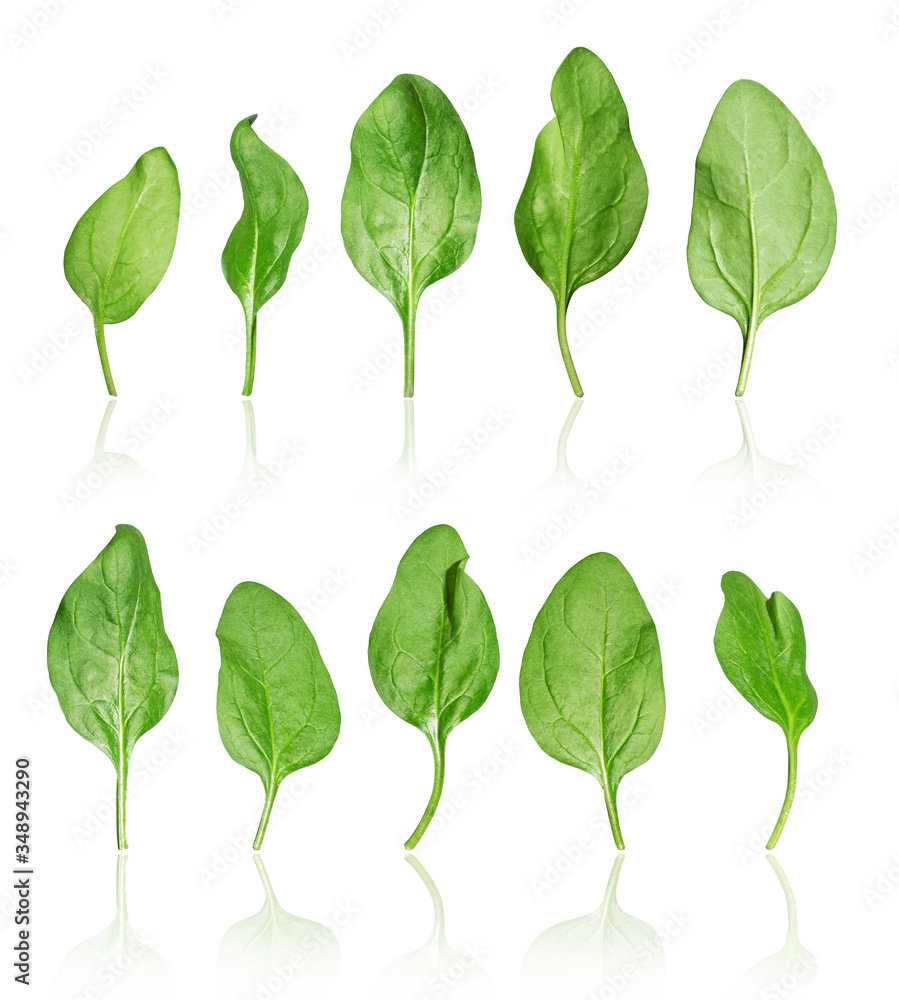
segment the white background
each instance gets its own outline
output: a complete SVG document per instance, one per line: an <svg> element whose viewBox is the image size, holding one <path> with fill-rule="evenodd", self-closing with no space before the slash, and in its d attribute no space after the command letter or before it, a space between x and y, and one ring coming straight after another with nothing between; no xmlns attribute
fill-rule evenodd
<svg viewBox="0 0 899 1000"><path fill-rule="evenodd" d="M480 969L447 995L517 996L524 952L544 929L599 908L615 853L593 779L542 754L519 716L519 659L536 612L561 573L591 551L610 550L625 562L653 609L663 645L668 721L657 755L625 781L619 905L664 938L664 984L652 995L718 997L787 937L785 896L760 847L781 802L787 760L781 732L733 695L712 651L722 571L744 570L766 591L783 590L802 611L820 713L800 745L801 792L777 853L794 891L804 952L773 968L751 996L784 996L797 981L822 996L866 995L892 973L899 902L896 788L898 695L895 649L899 344L896 317L899 41L888 2L495 3L400 0L381 27L370 19L386 2L316 4L269 0L157 0L154 4L69 0L49 19L35 0L4 4L2 197L4 512L1 541L4 665L2 798L11 803L15 756L34 758L35 996L214 995L219 944L229 927L258 910L264 894L243 834L254 831L263 798L258 778L229 760L216 734L217 622L226 594L243 579L261 580L299 606L336 577L336 591L307 614L342 702L343 730L332 755L301 776L308 786L269 828L263 858L283 909L323 924L348 909L334 996L369 996L380 973L431 934L431 902L401 850L430 792L430 753L420 734L379 707L366 664L367 632L408 543L441 520L458 528L498 626L503 664L491 699L449 740L446 794L462 804L416 850L442 893L451 945L477 950ZM717 99L740 76L760 80L799 115L829 170L841 221L832 266L816 292L762 327L746 399L757 448L697 495L701 474L741 449L741 423L734 405L736 324L703 304L690 285L685 260L695 154ZM420 312L415 410L416 463L423 474L452 463L446 483L435 490L391 473L405 440L401 362L373 369L400 334L394 309L354 271L339 242L339 206L355 119L399 72L418 72L440 85L463 114L476 154L484 205L475 253L456 275L425 293ZM117 521L135 523L146 536L182 678L172 710L136 749L129 806L128 906L133 933L162 957L136 977L173 976L178 985L137 988L132 968L107 986L100 945L65 958L115 917L114 772L103 755L68 729L46 680L45 637L63 591L107 542ZM583 44L605 60L622 90L650 185L649 209L636 245L617 271L576 293L568 319L586 397L567 442L571 476L545 490L572 398L556 344L552 296L521 258L511 221L537 132L551 116L549 83L563 56ZM180 169L183 217L172 264L159 288L131 320L106 332L120 398L109 423L106 451L126 456L100 484L90 465L107 399L89 321L63 278L62 249L79 215L146 150L164 144ZM220 250L241 209L240 185L229 171L228 140L235 122L255 111L259 129L305 181L311 209L288 287L260 320L255 403L259 463L281 473L205 548L191 543L246 484L241 310L220 273ZM623 994L595 950L588 961L597 996ZM0 887L5 981L12 981L10 894ZM105 117L113 125L100 144L59 163ZM389 996L441 996L425 963L423 986ZM1 864L12 869L12 818L7 806ZM546 996L587 997L587 986L556 986ZM609 485L595 500L582 492L592 476Z"/></svg>

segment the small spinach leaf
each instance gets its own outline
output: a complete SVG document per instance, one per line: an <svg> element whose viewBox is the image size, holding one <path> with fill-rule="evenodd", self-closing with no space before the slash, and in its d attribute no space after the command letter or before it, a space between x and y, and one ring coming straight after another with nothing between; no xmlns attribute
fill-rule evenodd
<svg viewBox="0 0 899 1000"><path fill-rule="evenodd" d="M602 61L591 51L580 46L569 53L554 76L550 95L556 115L537 136L530 172L515 212L515 226L520 246L527 262L552 291L556 301L557 334L565 366L575 395L584 395L569 351L566 324L567 308L574 291L613 270L632 248L641 227L647 204L648 190L644 168L631 136L627 110L614 79Z"/></svg>
<svg viewBox="0 0 899 1000"><path fill-rule="evenodd" d="M125 809L129 760L137 740L163 718L172 703L178 684L178 667L173 647L164 630L159 592L151 568L144 538L135 527L119 524L111 541L66 591L51 627L48 642L48 665L50 680L70 727L108 756L117 770L116 820L118 849L126 850Z"/></svg>
<svg viewBox="0 0 899 1000"><path fill-rule="evenodd" d="M230 152L239 176L244 200L243 213L228 238L222 254L222 267L225 278L243 307L246 330L246 351L245 378L242 395L252 395L255 373L257 312L285 283L292 255L302 239L308 211L308 200L304 186L291 166L259 137L251 127L257 116L253 115L240 121L232 132Z"/></svg>
<svg viewBox="0 0 899 1000"><path fill-rule="evenodd" d="M722 578L721 585L725 601L716 629L714 643L718 660L726 676L748 702L764 717L778 724L785 734L788 751L788 781L783 807L767 846L769 850L774 848L786 823L796 788L799 737L815 718L817 707L817 695L806 673L806 643L803 625L798 610L782 593L774 592L768 599L747 575L737 572L727 572Z"/></svg>
<svg viewBox="0 0 899 1000"><path fill-rule="evenodd" d="M758 328L768 316L804 298L816 287L827 270L834 249L837 223L834 196L822 160L797 119L773 93L752 80L739 80L729 87L716 107L697 156L692 217L687 249L690 278L696 291L707 304L735 318L741 329L745 347L735 395L740 396L745 392Z"/></svg>
<svg viewBox="0 0 899 1000"><path fill-rule="evenodd" d="M594 553L574 565L556 584L537 616L524 653L520 678L521 707L527 726L541 748L557 760L592 774L601 784L616 846L624 850L616 803L617 791L622 777L651 758L661 740L665 711L661 654L655 625L631 576L617 558L607 553Z"/></svg>
<svg viewBox="0 0 899 1000"><path fill-rule="evenodd" d="M481 590L464 570L469 557L456 530L446 525L435 525L416 538L402 558L392 586L377 615L370 636L368 653L371 675L378 694L392 712L421 731L427 738L434 756L435 774L432 794L421 820L405 846L410 850L419 842L436 810L443 787L446 739L451 731L483 705L494 684L500 662L494 621Z"/></svg>
<svg viewBox="0 0 899 1000"><path fill-rule="evenodd" d="M405 361L404 396L414 395L415 316L421 293L431 284L457 270L472 253L481 207L480 186L468 134L454 106L438 87L420 76L405 74L395 78L360 117L354 129L351 144L351 164L342 201L341 231L347 252L358 272L393 304L403 324Z"/></svg>
<svg viewBox="0 0 899 1000"><path fill-rule="evenodd" d="M142 155L128 174L98 198L78 221L65 248L64 267L67 282L92 313L103 373L109 395L116 395L105 343L105 324L115 324L130 318L156 288L167 270L173 254L180 212L180 190L176 168L166 149L157 147Z"/></svg>
<svg viewBox="0 0 899 1000"><path fill-rule="evenodd" d="M277 593L258 583L244 582L235 587L226 602L216 631L221 652L217 702L219 733L228 754L238 763L260 775L265 789L265 802L253 849L260 850L280 782L289 774L324 759L334 746L340 729L340 713L336 693L314 638L295 608Z"/></svg>

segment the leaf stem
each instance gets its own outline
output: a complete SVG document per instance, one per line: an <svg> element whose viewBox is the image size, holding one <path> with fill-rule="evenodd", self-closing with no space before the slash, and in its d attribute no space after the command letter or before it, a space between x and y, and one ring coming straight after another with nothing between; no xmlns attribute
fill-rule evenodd
<svg viewBox="0 0 899 1000"><path fill-rule="evenodd" d="M112 375L106 348L104 324L98 317L94 317L94 321L95 335L98 347L102 369L107 389L109 395L115 397L117 394Z"/></svg>
<svg viewBox="0 0 899 1000"><path fill-rule="evenodd" d="M797 783L798 761L798 742L791 740L788 735L787 741L788 749L788 775L786 792L783 805L775 827L766 846L766 850L773 850L785 826L792 804Z"/></svg>
<svg viewBox="0 0 899 1000"><path fill-rule="evenodd" d="M608 787L608 781L603 784L604 798L610 825L616 847L620 851L624 851L625 847L620 827L615 793L610 791Z"/></svg>
<svg viewBox="0 0 899 1000"><path fill-rule="evenodd" d="M566 370L573 390L577 397L583 397L583 391L577 375L571 355L567 337L567 302L560 296L557 300L557 326L558 340Z"/></svg>
<svg viewBox="0 0 899 1000"><path fill-rule="evenodd" d="M126 835L126 799L128 762L124 755L120 755L117 771L116 796L116 821L117 847L119 851L126 851L128 847Z"/></svg>
<svg viewBox="0 0 899 1000"><path fill-rule="evenodd" d="M266 796L263 810L253 845L253 851L259 851L261 848L277 793L277 785L273 780L270 785L266 790Z"/></svg>
<svg viewBox="0 0 899 1000"><path fill-rule="evenodd" d="M411 850L417 845L428 826L436 811L442 791L444 780L445 754L445 740L435 736L430 740L434 759L434 780L431 796L424 813L415 830L404 845L406 850Z"/></svg>
<svg viewBox="0 0 899 1000"><path fill-rule="evenodd" d="M412 398L414 394L415 326L415 312L411 294L409 294L407 307L403 319L404 351L404 398Z"/></svg>
<svg viewBox="0 0 899 1000"><path fill-rule="evenodd" d="M246 350L245 379L242 391L242 396L251 396L253 389L255 372L257 315L247 310L245 314L246 326Z"/></svg>
<svg viewBox="0 0 899 1000"><path fill-rule="evenodd" d="M744 348L735 396L740 397L744 394L748 380L750 367L752 359L757 331L757 326L753 321L744 343Z"/></svg>

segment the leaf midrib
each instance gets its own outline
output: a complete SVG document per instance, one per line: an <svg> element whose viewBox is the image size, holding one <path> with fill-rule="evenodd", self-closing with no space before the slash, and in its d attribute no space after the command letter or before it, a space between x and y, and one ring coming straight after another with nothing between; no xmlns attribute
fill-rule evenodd
<svg viewBox="0 0 899 1000"><path fill-rule="evenodd" d="M752 263L752 287L749 322L747 337L751 337L757 331L760 300L759 277L759 259L758 240L755 215L755 196L752 189L751 172L748 151L748 120L744 104L743 109L743 139L742 146L746 175L746 182L748 205L748 216L750 228Z"/></svg>
<svg viewBox="0 0 899 1000"><path fill-rule="evenodd" d="M148 174L146 180L132 206L123 225L120 230L110 264L107 271L106 278L101 287L101 294L99 304L99 318L102 322L105 318L106 295L114 272L117 265L126 234L139 207L150 185L150 179ZM91 232L91 241L89 241L89 255L92 267L94 265L92 240L96 224L96 219Z"/></svg>
<svg viewBox="0 0 899 1000"><path fill-rule="evenodd" d="M580 148L583 136L584 120L578 74L574 72L573 76L575 97L578 108L579 129L577 136L577 143L572 146L574 155L572 169L572 176L565 230L565 235L560 264L560 296L564 298L566 309L572 293L568 289L571 249L574 238L574 222L576 217L579 188L581 153ZM562 135L561 121L557 110L557 118L560 135Z"/></svg>

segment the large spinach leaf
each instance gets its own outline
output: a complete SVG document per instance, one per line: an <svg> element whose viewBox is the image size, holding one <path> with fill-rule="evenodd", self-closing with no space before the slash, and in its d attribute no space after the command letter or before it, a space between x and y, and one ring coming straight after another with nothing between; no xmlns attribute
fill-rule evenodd
<svg viewBox="0 0 899 1000"><path fill-rule="evenodd" d="M574 565L556 584L537 616L524 653L520 678L521 707L529 730L544 751L556 759L593 775L601 784L616 847L624 849L616 803L618 786L625 775L651 758L661 740L665 711L661 654L655 625L633 580L619 560L608 553L594 553Z"/></svg>
<svg viewBox="0 0 899 1000"><path fill-rule="evenodd" d="M255 373L257 312L285 283L292 255L302 239L308 211L308 200L304 186L291 166L259 137L251 127L257 116L253 115L238 122L232 133L230 151L240 179L244 202L243 212L227 241L222 254L222 267L225 278L243 307L246 331L245 379L242 394L247 397L252 394Z"/></svg>
<svg viewBox="0 0 899 1000"><path fill-rule="evenodd" d="M108 359L105 338L105 324L119 323L131 317L155 289L166 272L173 254L180 212L180 190L176 168L166 149L157 147L142 155L128 174L99 197L78 221L65 248L64 267L67 282L91 311L104 376L109 394L115 397L116 391Z"/></svg>
<svg viewBox="0 0 899 1000"><path fill-rule="evenodd" d="M396 77L363 113L354 129L351 144L351 164L343 197L341 230L346 250L357 271L395 306L403 326L405 351L404 396L414 395L415 315L423 289L458 269L472 253L481 207L480 186L468 134L455 108L438 86L419 76L406 74Z"/></svg>
<svg viewBox="0 0 899 1000"><path fill-rule="evenodd" d="M448 525L434 525L415 539L401 559L393 585L377 615L370 636L368 653L371 675L378 694L392 712L425 734L433 752L435 774L431 797L420 822L404 846L410 850L418 843L437 809L443 785L446 741L451 731L483 705L494 684L500 662L494 620L481 590L465 571L468 555L457 532Z"/></svg>
<svg viewBox="0 0 899 1000"><path fill-rule="evenodd" d="M775 592L768 599L749 577L739 572L727 572L722 578L721 585L725 600L717 625L714 640L716 655L726 676L748 702L764 717L778 724L785 734L788 752L788 777L786 794L782 809L767 846L769 850L774 848L786 823L796 789L799 737L815 718L817 707L817 695L806 673L806 643L803 625L798 609L781 593Z"/></svg>
<svg viewBox="0 0 899 1000"><path fill-rule="evenodd" d="M127 850L125 815L128 767L136 741L162 719L172 703L178 685L178 667L173 647L164 630L160 594L152 573L144 537L135 527L119 524L111 541L66 591L51 627L48 642L48 665L50 680L70 727L109 756L117 772L116 816L118 849Z"/></svg>
<svg viewBox="0 0 899 1000"><path fill-rule="evenodd" d="M690 278L701 299L736 319L743 334L744 350L736 391L738 397L745 391L759 324L775 312L801 300L817 286L827 269L834 249L837 223L834 196L822 160L797 119L773 93L752 80L739 80L729 87L716 107L697 156L692 217L687 250Z"/></svg>
<svg viewBox="0 0 899 1000"><path fill-rule="evenodd" d="M253 849L260 850L280 783L290 773L320 761L332 750L340 730L340 713L336 693L314 638L296 609L281 596L259 583L245 582L236 586L226 601L216 632L221 652L217 702L219 732L227 752L236 762L260 775L265 789L265 801Z"/></svg>
<svg viewBox="0 0 899 1000"><path fill-rule="evenodd" d="M648 192L644 168L631 136L627 110L614 79L602 61L590 50L580 47L570 51L553 78L551 96L555 116L538 135L528 176L515 213L516 234L527 262L552 291L556 301L557 334L565 366L575 394L582 397L583 393L568 346L566 320L568 303L576 290L614 269L631 249L639 232L646 209Z"/></svg>

